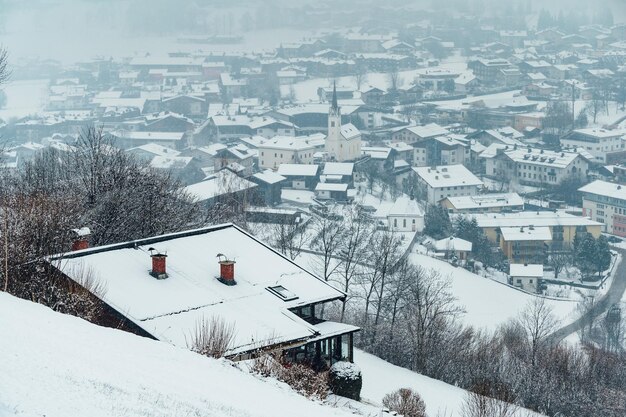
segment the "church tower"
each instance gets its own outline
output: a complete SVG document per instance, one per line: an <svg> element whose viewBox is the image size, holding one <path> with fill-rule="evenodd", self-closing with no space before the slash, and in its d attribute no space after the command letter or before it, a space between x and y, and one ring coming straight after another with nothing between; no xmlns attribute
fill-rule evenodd
<svg viewBox="0 0 626 417"><path fill-rule="evenodd" d="M326 151L328 153L328 157L332 160L341 160L340 152L341 132L341 115L337 100L336 85L334 82L333 89L333 95L328 117L328 132L325 145Z"/></svg>

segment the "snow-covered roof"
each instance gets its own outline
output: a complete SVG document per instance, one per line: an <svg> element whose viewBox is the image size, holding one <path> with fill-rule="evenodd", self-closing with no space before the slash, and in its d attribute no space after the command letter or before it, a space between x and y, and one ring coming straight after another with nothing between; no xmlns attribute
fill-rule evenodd
<svg viewBox="0 0 626 417"><path fill-rule="evenodd" d="M354 139L358 137L360 137L360 131L353 124L349 123L348 124L342 125L341 128L341 135L342 135L344 139L349 140Z"/></svg>
<svg viewBox="0 0 626 417"><path fill-rule="evenodd" d="M287 179L283 176L271 170L266 170L261 172L260 172L253 175L253 177L258 179L268 184L275 184L285 180Z"/></svg>
<svg viewBox="0 0 626 417"><path fill-rule="evenodd" d="M552 168L562 169L567 167L578 158L582 156L579 153L566 151L554 151L539 149L518 147L515 149L504 150L504 155L514 162L547 167Z"/></svg>
<svg viewBox="0 0 626 417"><path fill-rule="evenodd" d="M342 192L346 192L348 188L348 184L342 183L330 183L320 182L315 186L315 191L321 191Z"/></svg>
<svg viewBox="0 0 626 417"><path fill-rule="evenodd" d="M446 198L449 203L457 210L466 210L484 208L500 207L523 206L524 202L523 198L518 193L501 193L497 194L488 194L469 196L451 196Z"/></svg>
<svg viewBox="0 0 626 417"><path fill-rule="evenodd" d="M578 189L580 192L585 193L617 199L626 201L626 186L619 184L609 182L600 180L596 180Z"/></svg>
<svg viewBox="0 0 626 417"><path fill-rule="evenodd" d="M549 227L545 226L536 227L532 226L526 227L500 227L502 238L506 241L550 241L552 238L551 232Z"/></svg>
<svg viewBox="0 0 626 417"><path fill-rule="evenodd" d="M148 141L181 141L186 133L182 132L155 132L118 130L110 132L110 135L120 138L135 141L147 140Z"/></svg>
<svg viewBox="0 0 626 417"><path fill-rule="evenodd" d="M463 239L455 237L449 237L436 241L434 245L437 251L455 251L472 252L472 242L467 241Z"/></svg>
<svg viewBox="0 0 626 417"><path fill-rule="evenodd" d="M483 182L464 166L460 164L455 165L451 165L431 167L413 167L413 169L418 176L432 188L436 188L456 186L479 186L483 185Z"/></svg>
<svg viewBox="0 0 626 417"><path fill-rule="evenodd" d="M278 168L277 173L283 176L292 177L296 176L297 177L303 176L308 177L314 177L318 174L319 166L315 164L281 164Z"/></svg>
<svg viewBox="0 0 626 417"><path fill-rule="evenodd" d="M513 277L526 277L543 278L543 264L510 264L510 271L509 275Z"/></svg>
<svg viewBox="0 0 626 417"><path fill-rule="evenodd" d="M312 141L307 138L309 137L279 136L274 136L273 138L266 141L259 145L259 149L287 150L292 151L300 151L314 149L321 145L316 141Z"/></svg>
<svg viewBox="0 0 626 417"><path fill-rule="evenodd" d="M426 125L420 126L412 126L402 128L407 130L421 138L426 138L445 135L449 133L449 131L443 127L435 123L431 123Z"/></svg>
<svg viewBox="0 0 626 417"><path fill-rule="evenodd" d="M186 186L182 189L187 193L197 202L209 200L222 195L247 190L256 187L258 185L238 176L226 168L212 175L200 182Z"/></svg>
<svg viewBox="0 0 626 417"><path fill-rule="evenodd" d="M126 150L126 152L131 153L135 153L143 151L149 153L156 155L165 156L178 156L182 152L154 143L149 143L136 147L131 148Z"/></svg>
<svg viewBox="0 0 626 417"><path fill-rule="evenodd" d="M103 300L150 334L163 341L186 349L195 328L202 319L219 318L235 326L234 339L228 354L234 354L265 346L288 342L308 340L322 334L316 327L299 318L288 310L295 307L342 298L344 294L308 272L234 225L228 224L73 252L51 258L51 263L72 279L80 280L82 270L95 274L107 288ZM156 279L150 275L150 247L167 254L167 279ZM224 254L235 262L235 285L229 286L218 281L221 269L215 254ZM292 295L287 299L278 297L267 288L281 286Z"/></svg>
<svg viewBox="0 0 626 417"><path fill-rule="evenodd" d="M532 225L536 227L543 226L599 226L602 224L585 217L577 216L560 211L553 212L551 211L523 211L514 213L484 213L472 214L472 217L476 218L479 227L483 228L506 227L526 227Z"/></svg>
<svg viewBox="0 0 626 417"><path fill-rule="evenodd" d="M323 175L330 175L351 176L353 173L354 167L354 163L336 162L326 162L323 169Z"/></svg>
<svg viewBox="0 0 626 417"><path fill-rule="evenodd" d="M182 169L189 165L193 158L191 157L172 156L162 155L156 155L150 162L150 167L158 169Z"/></svg>
<svg viewBox="0 0 626 417"><path fill-rule="evenodd" d="M424 215L424 211L422 207L416 200L412 199L406 195L403 195L397 198L389 210L387 215L391 217L416 217L414 216L423 217Z"/></svg>

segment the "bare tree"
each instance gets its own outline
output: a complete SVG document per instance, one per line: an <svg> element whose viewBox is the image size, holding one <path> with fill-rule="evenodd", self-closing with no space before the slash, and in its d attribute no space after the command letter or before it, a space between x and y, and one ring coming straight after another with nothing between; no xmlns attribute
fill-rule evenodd
<svg viewBox="0 0 626 417"><path fill-rule="evenodd" d="M424 402L421 398L418 393L408 388L401 388L401 389L385 395L382 401L384 406L390 410L406 417L426 417L426 407Z"/></svg>
<svg viewBox="0 0 626 417"><path fill-rule="evenodd" d="M537 355L541 348L544 347L548 337L558 327L558 322L555 317L550 306L546 302L545 297L535 297L520 314L518 321L521 327L524 331L529 345L532 366L536 364Z"/></svg>
<svg viewBox="0 0 626 417"><path fill-rule="evenodd" d="M363 267L363 263L366 259L366 254L365 247L371 233L371 226L369 222L369 218L360 206L348 206L344 212L345 216L345 223L347 226L338 250L341 261L338 270L339 281L341 288L347 295L342 304L340 320L343 322L345 318L346 308L350 295L350 290L352 285L358 278Z"/></svg>
<svg viewBox="0 0 626 417"><path fill-rule="evenodd" d="M286 223L272 224L270 232L271 234L270 241L273 247L291 260L295 260L301 253L304 245L307 241L308 237L307 232L307 228L305 222L296 222L292 223Z"/></svg>
<svg viewBox="0 0 626 417"><path fill-rule="evenodd" d="M9 57L7 49L0 46L0 86L7 82L10 77L11 73L9 66Z"/></svg>
<svg viewBox="0 0 626 417"><path fill-rule="evenodd" d="M516 405L490 397L484 396L477 393L470 392L467 395L462 405L461 412L463 417L514 417L517 413L519 409Z"/></svg>
<svg viewBox="0 0 626 417"><path fill-rule="evenodd" d="M558 279L558 276L563 269L567 268L567 266L571 265L571 255L566 253L560 252L555 252L550 254L548 258L548 264L552 267L554 271L554 275L555 279Z"/></svg>
<svg viewBox="0 0 626 417"><path fill-rule="evenodd" d="M362 85L367 79L367 69L363 64L359 64L356 66L355 79L357 90L361 90Z"/></svg>
<svg viewBox="0 0 626 417"><path fill-rule="evenodd" d="M343 226L340 220L336 220L329 216L315 216L311 222L311 231L313 235L310 245L311 249L319 253L321 260L321 276L327 282L333 273L339 266L342 260L337 256L339 248L342 242L344 233Z"/></svg>

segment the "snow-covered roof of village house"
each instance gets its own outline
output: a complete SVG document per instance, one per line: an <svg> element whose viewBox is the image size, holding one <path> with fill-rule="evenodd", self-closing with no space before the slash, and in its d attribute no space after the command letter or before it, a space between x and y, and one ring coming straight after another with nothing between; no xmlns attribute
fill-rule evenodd
<svg viewBox="0 0 626 417"><path fill-rule="evenodd" d="M266 141L259 145L259 149L272 149L279 150L300 151L312 149L319 147L324 144L316 141L312 141L306 136L301 137L289 136L274 136L274 137Z"/></svg>
<svg viewBox="0 0 626 417"><path fill-rule="evenodd" d="M536 226L530 226L526 227L500 227L502 238L506 241L550 241L552 238L550 228L546 226L534 227Z"/></svg>
<svg viewBox="0 0 626 417"><path fill-rule="evenodd" d="M426 138L438 136L445 135L449 133L449 131L443 127L435 123L431 123L426 125L418 126L412 126L404 127L400 130L406 129L413 133L421 138Z"/></svg>
<svg viewBox="0 0 626 417"><path fill-rule="evenodd" d="M234 354L260 347L290 341L306 340L318 336L322 332L290 312L290 308L343 298L344 294L300 267L234 225L227 224L135 241L88 249L52 257L49 261L72 279L79 281L84 270L94 274L108 288L102 299L137 325L158 339L187 349L197 325L204 319L219 318L235 326L234 339L228 354ZM167 278L158 280L149 275L151 264L150 247L167 254ZM216 279L221 274L216 254L224 254L235 262L235 286L226 286ZM267 289L281 285L291 296L284 300Z"/></svg>
<svg viewBox="0 0 626 417"><path fill-rule="evenodd" d="M486 194L470 196L451 196L446 198L454 208L460 210L464 210L478 208L503 207L518 206L523 206L524 202L523 198L518 193L500 193L496 194Z"/></svg>
<svg viewBox="0 0 626 417"><path fill-rule="evenodd" d="M455 251L472 252L472 242L467 241L463 239L455 237L449 237L436 241L434 244L435 248L438 252L447 251Z"/></svg>
<svg viewBox="0 0 626 417"><path fill-rule="evenodd" d="M512 213L479 213L470 215L477 220L479 227L484 228L507 227L526 227L532 225L536 227L543 226L599 226L602 224L586 217L582 217L574 215L561 211L523 211Z"/></svg>
<svg viewBox="0 0 626 417"><path fill-rule="evenodd" d="M155 143L148 143L143 145L136 147L131 148L126 150L126 152L131 153L138 153L142 151L145 152L150 153L154 155L165 156L179 156L181 152L168 147L163 146Z"/></svg>
<svg viewBox="0 0 626 417"><path fill-rule="evenodd" d="M601 196L609 197L621 200L626 200L626 186L619 184L609 182L600 180L596 180L578 189L580 192L585 193Z"/></svg>
<svg viewBox="0 0 626 417"><path fill-rule="evenodd" d="M318 174L319 166L315 164L281 164L278 168L277 173L283 176L292 177L302 177L300 176L309 177L314 177Z"/></svg>
<svg viewBox="0 0 626 417"><path fill-rule="evenodd" d="M221 195L242 191L256 187L258 185L238 176L226 168L220 171L211 175L201 182L189 185L183 188L183 191L187 193L197 202L199 202L212 199Z"/></svg>
<svg viewBox="0 0 626 417"><path fill-rule="evenodd" d="M397 198L389 210L387 216L394 217L424 217L424 210L420 204L414 199L412 199L408 196L404 194Z"/></svg>
<svg viewBox="0 0 626 417"><path fill-rule="evenodd" d="M483 185L483 182L464 166L460 164L450 165L431 167L413 167L413 169L418 176L431 187L436 188L456 186L479 186Z"/></svg>
<svg viewBox="0 0 626 417"><path fill-rule="evenodd" d="M388 147L361 147L361 151L363 155L368 155L371 159L386 160L390 156L392 149Z"/></svg>
<svg viewBox="0 0 626 417"><path fill-rule="evenodd" d="M264 170L253 175L253 177L258 179L268 184L275 184L285 180L287 179L283 176L271 170Z"/></svg>
<svg viewBox="0 0 626 417"><path fill-rule="evenodd" d="M509 275L513 277L532 277L543 278L543 264L510 264L510 270Z"/></svg>
<svg viewBox="0 0 626 417"><path fill-rule="evenodd" d="M338 162L327 162L324 164L323 173L325 175L331 175L352 176L354 169L354 163Z"/></svg>
<svg viewBox="0 0 626 417"><path fill-rule="evenodd" d="M125 139L133 141L137 140L138 141L144 140L151 141L181 141L186 133L182 132L161 132L151 131L153 132L139 131L118 130L109 132L110 135L116 137Z"/></svg>
<svg viewBox="0 0 626 417"><path fill-rule="evenodd" d="M334 183L320 182L315 186L315 191L321 191L342 192L346 192L348 188L348 184L342 183Z"/></svg>
<svg viewBox="0 0 626 417"><path fill-rule="evenodd" d="M158 169L182 169L188 166L192 162L193 158L191 157L172 156L162 155L156 155L150 162L150 167Z"/></svg>
<svg viewBox="0 0 626 417"><path fill-rule="evenodd" d="M579 157L581 157L580 153L565 151L554 151L525 147L519 147L512 149L506 149L502 152L511 160L518 163L522 163L560 169L567 167Z"/></svg>

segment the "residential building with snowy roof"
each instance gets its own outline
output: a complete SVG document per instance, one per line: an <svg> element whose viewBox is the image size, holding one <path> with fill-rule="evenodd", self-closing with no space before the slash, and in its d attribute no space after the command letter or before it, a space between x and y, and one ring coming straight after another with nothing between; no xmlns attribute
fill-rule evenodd
<svg viewBox="0 0 626 417"><path fill-rule="evenodd" d="M524 200L518 193L497 193L495 194L486 194L467 196L448 197L443 199L440 204L450 213L476 213L491 212L514 211L522 211L524 207Z"/></svg>
<svg viewBox="0 0 626 417"><path fill-rule="evenodd" d="M413 167L418 182L426 191L426 199L429 204L437 204L446 197L463 196L470 196L478 194L479 190L483 185L483 182L467 169L464 165L454 165L427 167Z"/></svg>
<svg viewBox="0 0 626 417"><path fill-rule="evenodd" d="M626 156L626 145L624 141L624 131L620 130L611 130L596 128L575 129L560 139L562 146L577 147L582 147L587 150L594 158L593 162L605 164L610 164Z"/></svg>
<svg viewBox="0 0 626 417"><path fill-rule="evenodd" d="M277 136L262 143L258 146L258 164L260 169L276 169L282 164L312 164L314 159L314 153L323 147L323 142L311 139L307 136L298 137L290 136Z"/></svg>
<svg viewBox="0 0 626 417"><path fill-rule="evenodd" d="M395 129L391 135L392 142L404 142L408 144L412 144L427 138L433 138L439 136L444 136L450 133L447 129L435 123L430 123L430 124L419 126L406 126Z"/></svg>
<svg viewBox="0 0 626 417"><path fill-rule="evenodd" d="M233 336L225 355L233 359L247 359L266 349L281 349L287 358L294 361L315 361L329 365L340 360L353 360L353 334L360 329L354 326L323 320L317 315L322 305L337 300L344 300L346 295L299 266L236 226L225 224L100 247L90 248L50 257L48 262L71 280L81 283L82 271L90 271L97 276L108 291L98 295L107 308L112 323L123 323L122 328L188 350L199 325L210 325L215 320L233 328Z"/></svg>
<svg viewBox="0 0 626 417"><path fill-rule="evenodd" d="M521 184L542 187L559 184L566 179L586 179L591 161L577 151L553 151L528 147L514 146L506 146L498 148L494 157L485 159L485 174L503 181L514 182Z"/></svg>
<svg viewBox="0 0 626 417"><path fill-rule="evenodd" d="M578 190L582 195L583 215L587 216L602 224L602 231L608 233L623 237L626 237L626 185L623 185L600 180L596 180L582 187Z"/></svg>
<svg viewBox="0 0 626 417"><path fill-rule="evenodd" d="M509 268L509 274L510 284L529 292L537 293L541 293L541 285L543 281L543 264L515 263L517 264L511 264Z"/></svg>
<svg viewBox="0 0 626 417"><path fill-rule="evenodd" d="M315 164L282 164L277 168L277 173L287 179L286 187L296 189L306 190L305 189L313 190L318 181L319 171L319 165Z"/></svg>
<svg viewBox="0 0 626 417"><path fill-rule="evenodd" d="M403 232L422 232L424 228L424 210L420 203L406 195L402 195L397 198L387 213L387 225L389 230Z"/></svg>

